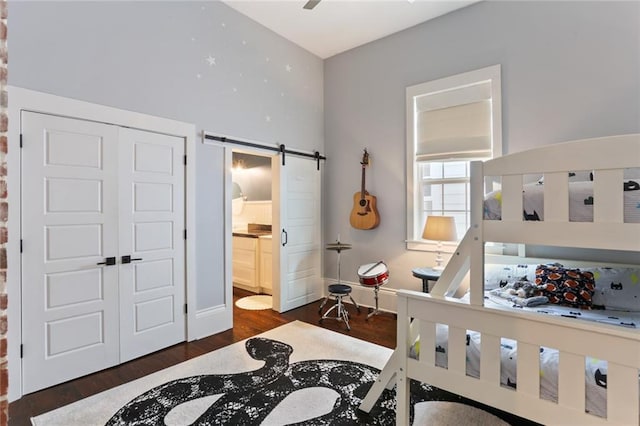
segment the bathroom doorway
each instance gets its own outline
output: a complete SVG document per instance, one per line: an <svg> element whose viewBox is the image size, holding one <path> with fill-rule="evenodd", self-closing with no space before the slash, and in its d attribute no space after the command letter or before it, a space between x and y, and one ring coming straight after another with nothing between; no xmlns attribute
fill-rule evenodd
<svg viewBox="0 0 640 426"><path fill-rule="evenodd" d="M321 193L322 171L320 164L324 158L317 153L311 154L285 150L282 145L275 155L270 153L273 149L266 146L263 151L257 144L206 135L229 145L229 149L225 155L226 174L225 209L227 213L225 239L226 276L225 291L229 298L233 293L233 287L259 295L272 293L272 309L278 312L284 312L320 299L323 295L321 239ZM259 180L260 166L251 167L253 161L261 161L255 157L269 158L271 165L271 202L266 195L263 200L255 200L248 189L262 180L262 188L268 179L268 173ZM250 145L259 149L242 148L237 145ZM263 164L263 173L269 169ZM247 154L251 157L236 155ZM235 216L233 205L235 199Z"/></svg>
<svg viewBox="0 0 640 426"><path fill-rule="evenodd" d="M244 296L237 304L239 308L252 310L273 309L273 245L272 222L273 214L271 157L250 152L233 150L231 174L232 182L231 207L232 213L232 279L233 291Z"/></svg>

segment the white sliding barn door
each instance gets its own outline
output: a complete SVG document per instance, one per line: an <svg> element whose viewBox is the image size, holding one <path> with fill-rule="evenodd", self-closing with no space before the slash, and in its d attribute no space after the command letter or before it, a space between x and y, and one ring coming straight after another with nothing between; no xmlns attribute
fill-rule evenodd
<svg viewBox="0 0 640 426"><path fill-rule="evenodd" d="M118 327L118 265L104 265L107 257L116 257L118 253L117 153L118 129L114 126L25 112L22 116L24 146L22 174L22 230L23 252L22 260L23 340L23 390L27 393L117 364L119 360Z"/></svg>
<svg viewBox="0 0 640 426"><path fill-rule="evenodd" d="M120 189L120 266L120 315L121 363L185 340L185 278L184 263L185 243L183 235L184 229L184 141L180 138L137 130L121 128L120 133L121 144L119 169Z"/></svg>
<svg viewBox="0 0 640 426"><path fill-rule="evenodd" d="M274 239L274 279L279 285L279 300L274 301L274 308L281 313L320 299L322 293L321 260L321 172L316 168L316 160L302 158L287 154L284 167L280 157L274 157L272 163L274 178L279 190L274 192L274 223L275 227L274 235L279 235L279 239Z"/></svg>
<svg viewBox="0 0 640 426"><path fill-rule="evenodd" d="M28 393L112 366L185 340L185 318L184 163L184 139L88 121L28 112L22 114L22 132L24 144L22 151L22 236L23 394Z"/></svg>

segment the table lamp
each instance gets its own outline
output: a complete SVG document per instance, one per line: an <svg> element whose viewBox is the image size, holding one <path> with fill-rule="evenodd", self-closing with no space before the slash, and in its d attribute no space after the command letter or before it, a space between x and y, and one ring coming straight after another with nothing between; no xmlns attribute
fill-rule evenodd
<svg viewBox="0 0 640 426"><path fill-rule="evenodd" d="M443 241L456 241L457 237L455 221L454 217L450 216L428 216L426 220L422 236L423 239L432 240L438 242L437 248L436 265L433 269L438 270L443 270L445 266L442 266L443 260L441 254Z"/></svg>

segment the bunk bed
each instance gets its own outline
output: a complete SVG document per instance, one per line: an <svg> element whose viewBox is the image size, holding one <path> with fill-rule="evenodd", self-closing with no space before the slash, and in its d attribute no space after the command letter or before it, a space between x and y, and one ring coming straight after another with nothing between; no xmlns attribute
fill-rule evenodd
<svg viewBox="0 0 640 426"><path fill-rule="evenodd" d="M385 387L397 385L397 425L409 425L409 381L415 379L514 414L544 424L636 425L640 423L640 332L638 328L597 321L583 321L561 315L547 315L524 309L514 309L488 302L485 292L485 242L640 252L640 223L629 219L629 202L625 203L625 174L640 167L640 135L633 134L559 143L508 155L484 162L471 162L471 225L430 294L399 289L397 293L397 347L359 408L368 413ZM592 221L570 220L570 173L585 170L592 172ZM526 220L523 196L524 177L536 174L545 177L543 186L544 220ZM606 389L599 387L604 396L603 409L596 412L589 407L588 366L595 361L606 375ZM488 181L495 181L498 176L501 184L500 221L485 217L485 195ZM541 377L550 374L543 359L545 348L554 351L556 382L555 396L546 395ZM501 355L506 341L510 343L517 385L505 385L501 377L506 367ZM469 339L476 342L477 371L470 375L468 365ZM440 357L438 349L445 338L447 347L446 364ZM454 297L464 283L469 283L465 298Z"/></svg>

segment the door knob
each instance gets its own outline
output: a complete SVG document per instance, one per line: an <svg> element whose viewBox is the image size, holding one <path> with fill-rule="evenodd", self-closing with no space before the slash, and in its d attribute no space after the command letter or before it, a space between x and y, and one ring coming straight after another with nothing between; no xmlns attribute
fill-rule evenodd
<svg viewBox="0 0 640 426"><path fill-rule="evenodd" d="M107 257L104 262L100 262L96 264L99 265L104 265L108 266L115 265L116 263L116 257Z"/></svg>
<svg viewBox="0 0 640 426"><path fill-rule="evenodd" d="M121 257L121 260L122 264L128 264L132 262L133 261L140 261L144 259L140 258L133 258L129 255L125 255Z"/></svg>

